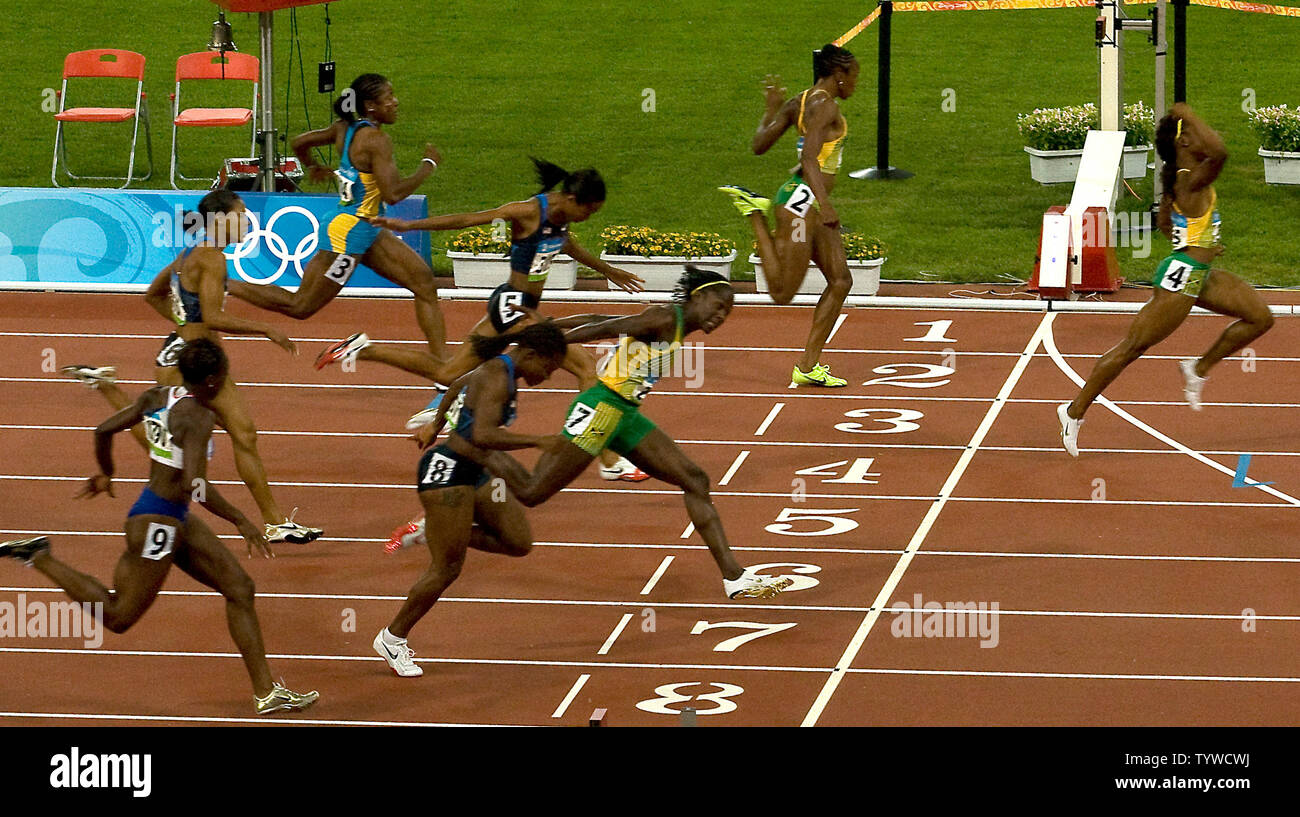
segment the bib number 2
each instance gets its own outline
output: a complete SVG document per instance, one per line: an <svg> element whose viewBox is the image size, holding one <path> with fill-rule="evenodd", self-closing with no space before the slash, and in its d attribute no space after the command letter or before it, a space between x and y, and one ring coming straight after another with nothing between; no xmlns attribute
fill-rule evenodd
<svg viewBox="0 0 1300 817"><path fill-rule="evenodd" d="M797 186L784 206L786 210L801 218L805 217L814 200L814 196L810 188L805 184L801 184Z"/></svg>

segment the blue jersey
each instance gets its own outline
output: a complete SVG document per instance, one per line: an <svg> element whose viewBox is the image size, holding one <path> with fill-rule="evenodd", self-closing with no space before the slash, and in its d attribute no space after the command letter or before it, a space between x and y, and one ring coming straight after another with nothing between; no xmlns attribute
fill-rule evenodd
<svg viewBox="0 0 1300 817"><path fill-rule="evenodd" d="M198 293L185 288L180 277L180 272L193 247L185 249L180 256L171 276L170 293L172 317L179 327L189 323L203 323L203 317ZM227 288L227 280L223 278L223 290Z"/></svg>
<svg viewBox="0 0 1300 817"><path fill-rule="evenodd" d="M363 127L374 127L374 123L363 118L349 124L345 137L338 169L335 172L340 194L339 211L363 218L385 214L385 208L376 178L372 173L361 171L353 165L350 159L350 150L354 136Z"/></svg>
<svg viewBox="0 0 1300 817"><path fill-rule="evenodd" d="M504 353L496 357L504 362L507 370L508 390L507 398L504 406L500 425L509 426L515 420L517 411L517 385L513 359ZM461 409L456 423L455 430L458 435L468 441L472 441L474 418L472 409L466 404Z"/></svg>
<svg viewBox="0 0 1300 817"><path fill-rule="evenodd" d="M535 198L540 204L540 219L538 229L528 236L512 241L510 253L510 263L512 272L527 274L529 281L543 281L547 278L552 260L563 248L568 238L568 224L558 225L548 221L548 204L546 194L538 194Z"/></svg>

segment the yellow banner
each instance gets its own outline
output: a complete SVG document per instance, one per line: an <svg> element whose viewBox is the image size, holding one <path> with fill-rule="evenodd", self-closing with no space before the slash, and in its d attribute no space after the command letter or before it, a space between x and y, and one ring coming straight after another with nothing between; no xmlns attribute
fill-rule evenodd
<svg viewBox="0 0 1300 817"><path fill-rule="evenodd" d="M870 14L841 37L834 41L834 45L841 46L851 40L868 27L881 15L881 7L877 6Z"/></svg>
<svg viewBox="0 0 1300 817"><path fill-rule="evenodd" d="M928 2L894 2L894 10L901 12L965 11L1075 8L1080 7L1095 7L1093 0L932 0Z"/></svg>

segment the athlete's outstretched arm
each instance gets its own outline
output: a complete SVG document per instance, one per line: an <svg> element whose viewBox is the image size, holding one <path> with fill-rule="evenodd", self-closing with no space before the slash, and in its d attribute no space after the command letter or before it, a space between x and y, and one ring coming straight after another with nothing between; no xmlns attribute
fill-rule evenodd
<svg viewBox="0 0 1300 817"><path fill-rule="evenodd" d="M505 366L500 360L494 359L483 364L479 369L473 388L466 397L466 408L473 412L474 421L468 442L481 449L492 450L510 450L535 447L550 450L568 441L557 435L528 435L512 432L501 425L503 408L505 404L509 386Z"/></svg>
<svg viewBox="0 0 1300 817"><path fill-rule="evenodd" d="M644 281L641 277L618 268L614 267L587 250L570 235L566 240L563 250L578 262L595 270L604 276L611 282L628 292L633 293L644 291Z"/></svg>
<svg viewBox="0 0 1300 817"><path fill-rule="evenodd" d="M446 423L449 407L454 404L473 376L475 371L471 371L453 381L442 398L432 420L417 430L412 436L422 450L428 448L434 442Z"/></svg>
<svg viewBox="0 0 1300 817"><path fill-rule="evenodd" d="M648 338L661 339L675 327L675 317L671 309L660 306L653 306L635 315L617 317L595 323L591 323L569 330L564 334L569 345L619 337L626 335L640 339Z"/></svg>
<svg viewBox="0 0 1300 817"><path fill-rule="evenodd" d="M224 299L226 283L226 268L224 256L219 253L206 253L197 261L200 270L199 297L204 324L215 330L228 334L247 335L262 335L292 354L296 353L295 344L282 332L271 325L239 317L224 310Z"/></svg>
<svg viewBox="0 0 1300 817"><path fill-rule="evenodd" d="M395 231L426 230L433 231L452 230L492 223L499 220L512 222L527 217L530 206L530 202L513 202L492 209L470 213L463 213L434 216L416 220L406 220L387 217L375 217L369 220L374 225Z"/></svg>

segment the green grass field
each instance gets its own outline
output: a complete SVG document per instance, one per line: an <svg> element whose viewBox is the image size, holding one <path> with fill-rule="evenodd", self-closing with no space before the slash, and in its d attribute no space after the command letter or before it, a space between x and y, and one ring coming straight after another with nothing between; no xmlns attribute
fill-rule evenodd
<svg viewBox="0 0 1300 817"><path fill-rule="evenodd" d="M761 78L767 72L780 73L792 94L811 82L811 49L842 34L868 12L872 4L813 0L796 4L757 4L747 0L573 3L556 0L429 3L342 0L331 5L333 51L341 86L357 74L375 70L391 77L402 106L401 120L391 129L401 167L410 172L425 141L436 143L445 163L423 189L433 213L480 209L533 193L527 155L538 155L569 167L595 166L605 175L611 192L605 209L575 233L592 246L601 227L616 223L719 232L740 243L742 262L751 241L745 223L713 188L726 181L774 192L796 158L792 134L765 156L753 157L747 144L762 111ZM1042 211L1068 202L1070 185L1043 187L1031 180L1015 116L1037 107L1096 101L1097 71L1091 9L895 14L891 163L917 173L909 181L873 182L843 178L835 195L845 228L881 237L891 249L884 277L974 282L1029 277ZM1255 138L1246 127L1242 94L1251 88L1258 105L1300 103L1300 20L1193 7L1189 12L1189 102L1224 134L1232 157L1218 184L1224 221L1225 266L1262 285L1300 286L1300 189L1265 186ZM0 38L7 44L0 66L10 138L0 185L47 186L54 121L42 107L45 89L58 87L62 57L71 50L109 46L136 50L147 56L157 186L165 186L174 58L205 46L217 7L203 0L154 0L128 15L104 13L100 2L17 0L0 19ZM850 125L846 170L875 164L877 30L873 26L849 44L864 66L858 93L842 105ZM295 80L286 128L293 134L307 127L296 65L289 66L289 13L277 13L276 109L284 123L286 82ZM324 10L298 9L312 124L325 120L329 102L315 93L315 72L324 48ZM1126 99L1152 101L1152 49L1141 34L1126 34ZM190 169L214 176L221 156L245 154L248 144L232 132L190 142ZM86 157L124 154L126 135L95 130L73 135L69 150ZM1157 237L1147 258L1120 251L1124 275L1146 280L1169 244ZM255 16L230 15L240 50L257 53ZM655 111L643 111L644 90L653 89ZM1150 178L1135 189L1149 197ZM1144 206L1129 196L1122 208ZM942 109L955 94L955 112Z"/></svg>

